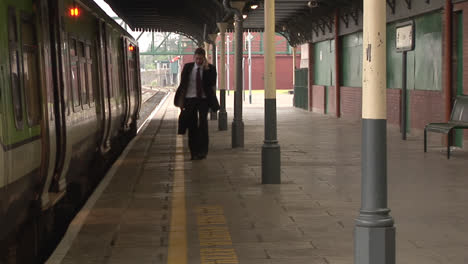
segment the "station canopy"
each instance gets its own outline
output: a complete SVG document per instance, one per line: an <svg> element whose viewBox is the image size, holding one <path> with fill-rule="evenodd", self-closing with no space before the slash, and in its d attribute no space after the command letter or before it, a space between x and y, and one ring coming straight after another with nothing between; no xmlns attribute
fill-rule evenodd
<svg viewBox="0 0 468 264"><path fill-rule="evenodd" d="M240 1L220 0L105 0L113 9L133 30L141 31L173 32L187 36L198 42L207 40L207 34L213 34L219 32L216 22L228 22L228 31L233 29L233 19L232 14L224 6L234 7L238 1L244 4L242 14L247 15L243 23L244 31L264 31L264 0L244 0ZM331 31L334 23L334 15L338 8L342 19L351 17L357 19L357 10L362 10L362 1L356 0L275 0L275 9L276 31L286 37L291 45L301 44L311 40L313 31L318 29Z"/></svg>

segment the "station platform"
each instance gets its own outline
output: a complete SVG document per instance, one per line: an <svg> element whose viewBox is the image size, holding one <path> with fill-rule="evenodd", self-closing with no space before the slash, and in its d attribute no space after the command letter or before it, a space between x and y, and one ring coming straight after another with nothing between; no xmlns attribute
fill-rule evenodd
<svg viewBox="0 0 468 264"><path fill-rule="evenodd" d="M348 120L312 113L292 107L292 95L278 92L277 101L278 138L281 149L281 169L282 185L261 185L261 152L264 136L263 96L255 94L253 103L244 102L245 148L231 149L232 93L227 99L228 105L229 131L218 131L218 121L210 121L210 148L207 160L191 161L186 136L176 135L178 110L174 107L170 96L127 148L70 225L66 235L47 263L52 264L130 263L207 264L281 264L353 264L353 231L360 206L361 166L361 120ZM409 136L407 141L401 141L398 129L389 127L388 132L388 188L389 205L396 229L396 263L403 264L455 264L468 263L468 211L466 205L468 194L468 153L458 150L447 161L444 148L431 147L428 153L423 153L423 140L421 136Z"/></svg>

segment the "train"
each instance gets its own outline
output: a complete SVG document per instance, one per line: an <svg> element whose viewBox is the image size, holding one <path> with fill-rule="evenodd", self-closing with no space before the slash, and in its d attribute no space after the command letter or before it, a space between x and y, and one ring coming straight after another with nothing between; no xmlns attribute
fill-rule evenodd
<svg viewBox="0 0 468 264"><path fill-rule="evenodd" d="M137 132L137 121L141 105L141 87L138 43L132 36L110 17L92 0L0 0L0 256L0 263L36 263L44 260L43 253L52 240L57 240L54 229L58 226L66 227L66 218L78 210L101 179L104 172Z"/></svg>

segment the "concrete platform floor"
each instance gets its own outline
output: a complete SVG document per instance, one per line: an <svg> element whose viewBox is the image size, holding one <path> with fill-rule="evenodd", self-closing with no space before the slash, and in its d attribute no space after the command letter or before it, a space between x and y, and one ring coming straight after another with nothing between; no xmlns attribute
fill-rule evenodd
<svg viewBox="0 0 468 264"><path fill-rule="evenodd" d="M228 109L229 131L217 131L217 121L210 121L210 152L206 160L191 162L186 137L176 135L178 110L172 106L172 97L133 142L109 173L71 225L66 236L47 263L159 263L196 264L223 263L264 264L349 264L353 263L353 239L354 221L360 208L361 148L360 122L319 115L291 107L292 95L278 94L278 135L281 148L282 185L261 185L261 148L264 136L263 99L257 94L253 104L244 103L245 148L231 149L231 136L232 108ZM468 198L468 154L464 151L455 151L451 159L446 160L444 148L430 147L428 153L423 153L422 136L410 136L406 142L401 140L397 128L388 128L388 162L389 204L396 228L396 259L398 264L457 264L468 263ZM232 92L228 100L228 108L232 99Z"/></svg>

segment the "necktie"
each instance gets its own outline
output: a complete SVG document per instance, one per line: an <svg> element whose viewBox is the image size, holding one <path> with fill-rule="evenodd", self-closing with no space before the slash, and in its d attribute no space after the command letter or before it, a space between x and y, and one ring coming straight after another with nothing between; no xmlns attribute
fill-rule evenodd
<svg viewBox="0 0 468 264"><path fill-rule="evenodd" d="M200 74L200 67L197 67L196 80L196 93L198 98L201 98L202 96L202 84Z"/></svg>

